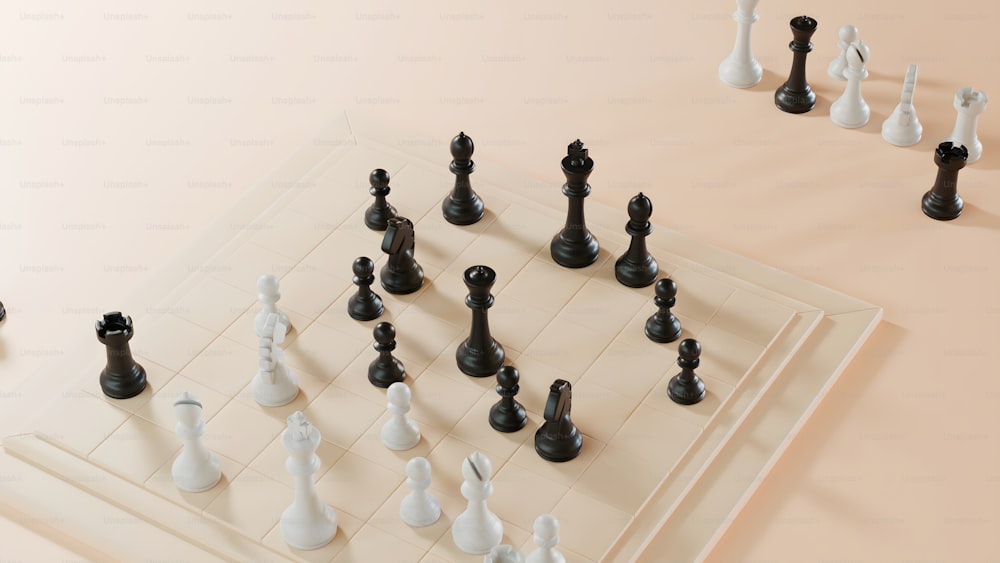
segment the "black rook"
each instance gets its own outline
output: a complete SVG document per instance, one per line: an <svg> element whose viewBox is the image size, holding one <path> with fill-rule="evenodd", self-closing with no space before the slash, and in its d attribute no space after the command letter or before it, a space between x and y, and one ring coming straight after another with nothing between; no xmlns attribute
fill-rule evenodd
<svg viewBox="0 0 1000 563"><path fill-rule="evenodd" d="M132 319L116 311L107 313L96 324L97 339L106 346L107 363L100 375L100 383L103 393L109 397L117 399L126 399L140 394L147 385L146 373L143 367L133 359L129 343L134 334Z"/></svg>

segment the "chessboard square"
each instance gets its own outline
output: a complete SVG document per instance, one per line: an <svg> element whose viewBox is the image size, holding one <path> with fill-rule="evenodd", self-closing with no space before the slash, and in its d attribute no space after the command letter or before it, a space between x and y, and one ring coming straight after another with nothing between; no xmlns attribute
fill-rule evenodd
<svg viewBox="0 0 1000 563"><path fill-rule="evenodd" d="M316 487L320 497L328 502L339 512L345 512L366 521L386 500L405 479L405 473L393 471L352 452L348 451L336 461L332 467L317 480Z"/></svg>
<svg viewBox="0 0 1000 563"><path fill-rule="evenodd" d="M219 336L182 370L181 374L203 386L210 388L227 396L236 395L253 376L257 368L257 350L241 344L224 336Z"/></svg>
<svg viewBox="0 0 1000 563"><path fill-rule="evenodd" d="M169 313L161 316L144 332L140 327L130 344L134 355L146 357L170 370L179 371L192 360L216 337L215 333L178 316Z"/></svg>
<svg viewBox="0 0 1000 563"><path fill-rule="evenodd" d="M484 237L509 241L514 244L524 252L529 252L533 255L538 253L542 248L547 248L552 238L563 226L563 219L556 217L554 212L540 208L525 206L510 206L499 215L496 221L483 231Z"/></svg>
<svg viewBox="0 0 1000 563"><path fill-rule="evenodd" d="M494 494L487 500L491 510L504 520L531 531L535 519L541 514L550 513L560 500L571 489L568 485L545 478L526 469L515 463L508 463L494 473L492 480Z"/></svg>
<svg viewBox="0 0 1000 563"><path fill-rule="evenodd" d="M211 503L206 507L205 512L232 526L253 538L260 540L277 524L284 509L291 505L294 499L294 490L264 475L250 469L245 469L223 489Z"/></svg>
<svg viewBox="0 0 1000 563"><path fill-rule="evenodd" d="M411 370L415 373L422 370L427 366L445 350L450 342L463 333L463 329L458 326L443 321L431 314L414 306L409 308L398 316L395 323L397 342L397 347L393 352L406 366L412 366ZM471 313L467 311L467 315L471 317Z"/></svg>
<svg viewBox="0 0 1000 563"><path fill-rule="evenodd" d="M489 319L491 332L494 337L506 349L524 351L530 344L551 320L553 315L543 310L519 300L505 295L491 313Z"/></svg>
<svg viewBox="0 0 1000 563"><path fill-rule="evenodd" d="M375 403L345 389L330 385L303 411L309 421L320 431L323 438L345 449L349 449L385 411L385 404Z"/></svg>
<svg viewBox="0 0 1000 563"><path fill-rule="evenodd" d="M606 348L583 374L580 380L582 384L593 382L638 401L645 397L661 378L664 373L672 368L676 360L676 343L640 346L623 339L616 339ZM650 353L651 350L659 350L657 354ZM664 347L660 351L657 347Z"/></svg>
<svg viewBox="0 0 1000 563"><path fill-rule="evenodd" d="M487 392L482 395L469 411L450 431L449 435L468 444L473 444L493 461L496 469L496 461L509 459L526 440L532 439L536 430L543 421L540 416L531 411L527 411L528 420L525 426L516 432L501 432L492 428L489 423L489 412L491 407L499 401L499 397L494 393Z"/></svg>
<svg viewBox="0 0 1000 563"><path fill-rule="evenodd" d="M711 324L702 331L700 342L702 346L699 371L719 379L732 386L736 386L758 361L766 349L761 345L753 343L731 333L717 328Z"/></svg>
<svg viewBox="0 0 1000 563"><path fill-rule="evenodd" d="M418 424L420 439L416 445L406 450L391 450L382 442L381 435L382 427L390 420L391 416L387 411L373 423L367 430L351 447L349 451L387 468L400 475L404 475L406 463L414 457L426 457L438 442L446 435L445 431L428 425Z"/></svg>
<svg viewBox="0 0 1000 563"><path fill-rule="evenodd" d="M786 306L743 290L736 290L715 314L710 324L716 328L730 332L752 342L765 346L769 345L792 318L796 311Z"/></svg>
<svg viewBox="0 0 1000 563"><path fill-rule="evenodd" d="M246 242L227 255L213 258L205 268L216 278L235 287L256 293L256 284L259 277L264 274L273 274L280 277L294 267L297 261L283 255L250 242Z"/></svg>
<svg viewBox="0 0 1000 563"><path fill-rule="evenodd" d="M413 308L427 314L432 314L437 318L456 326L463 326L471 322L471 311L465 304L465 298L468 293L461 274L446 270L434 280L425 281L425 286L419 297L413 301Z"/></svg>
<svg viewBox="0 0 1000 563"><path fill-rule="evenodd" d="M145 358L134 356L134 358L145 370L147 383L146 387L139 395L126 399L115 399L104 395L99 385L84 390L116 406L134 414L144 408L157 393L173 379L177 373ZM94 373L99 373L100 368Z"/></svg>
<svg viewBox="0 0 1000 563"><path fill-rule="evenodd" d="M345 276L333 276L305 265L300 264L280 279L281 297L279 304L279 309L294 311L312 320L316 320L338 297L355 286L351 283L351 270L349 265Z"/></svg>
<svg viewBox="0 0 1000 563"><path fill-rule="evenodd" d="M451 193L455 180L455 176L449 172L446 165L434 170L420 164L406 163L391 179L391 202L396 208L400 215L411 219L414 223L428 215L435 215L442 218L441 205L442 201ZM417 236L423 237L418 229Z"/></svg>
<svg viewBox="0 0 1000 563"><path fill-rule="evenodd" d="M635 514L664 478L664 474L655 463L644 463L629 452L611 443L603 450L584 472L574 485L573 490L630 514Z"/></svg>
<svg viewBox="0 0 1000 563"><path fill-rule="evenodd" d="M364 224L363 219L359 218L357 225L343 225L333 232L310 252L301 262L302 266L308 267L348 281L353 277L352 266L357 257L368 257L374 261L378 259L383 253L380 249L384 233L368 229Z"/></svg>
<svg viewBox="0 0 1000 563"><path fill-rule="evenodd" d="M386 389L374 386L368 379L368 369L371 363L377 359L378 353L372 350L361 353L340 374L330 385L336 388L344 389L362 397L375 404L384 405L386 401ZM404 363L406 385L412 385L414 380L408 366Z"/></svg>
<svg viewBox="0 0 1000 563"><path fill-rule="evenodd" d="M263 539L263 544L285 555L294 560L301 560L313 563L327 563L338 553L346 547L353 537L363 526L364 522L348 514L336 511L337 529L332 541L320 548L311 550L300 550L290 547L284 540L280 525L275 525Z"/></svg>
<svg viewBox="0 0 1000 563"><path fill-rule="evenodd" d="M413 226L419 238L420 263L425 264L431 264L445 270L467 246L476 239L477 234L447 222L441 213L433 210Z"/></svg>
<svg viewBox="0 0 1000 563"><path fill-rule="evenodd" d="M575 324L571 321L557 316L535 339L525 350L525 354L553 366L559 366L562 370L571 374L583 374L595 361L613 340L613 336L597 332Z"/></svg>
<svg viewBox="0 0 1000 563"><path fill-rule="evenodd" d="M349 364L360 353L368 346L369 342L358 337L320 324L314 323L285 348L285 358L287 363L293 370L297 368L328 381L334 380Z"/></svg>
<svg viewBox="0 0 1000 563"><path fill-rule="evenodd" d="M650 301L644 293L621 286L616 288L590 280L577 292L559 313L561 317L569 320L581 326L613 335L619 333L640 310Z"/></svg>
<svg viewBox="0 0 1000 563"><path fill-rule="evenodd" d="M177 503L200 512L206 508L244 469L243 465L225 456L215 454L219 460L222 471L222 476L217 484L207 491L195 493L187 492L178 488L172 476L172 467L174 461L180 453L179 452L170 458L146 481L145 486L160 495Z"/></svg>
<svg viewBox="0 0 1000 563"><path fill-rule="evenodd" d="M37 432L82 456L90 453L129 417L128 413L118 408L113 404L84 391L68 391L61 394L52 405L52 411L60 416L47 416L39 418ZM94 376L94 386L98 384ZM79 422L86 421L85 425Z"/></svg>
<svg viewBox="0 0 1000 563"><path fill-rule="evenodd" d="M734 291L732 286L719 279L682 267L676 269L670 277L677 285L676 305L670 310L675 314L685 316L697 321L708 323ZM650 314L656 312L654 308Z"/></svg>
<svg viewBox="0 0 1000 563"><path fill-rule="evenodd" d="M286 464L289 454L282 444L280 439L275 439L267 445L264 449L249 465L251 469L290 487L294 487L295 483L294 477L287 471ZM343 456L346 450L322 438L315 453L321 462L316 475L321 476Z"/></svg>
<svg viewBox="0 0 1000 563"><path fill-rule="evenodd" d="M255 294L207 276L192 289L183 295L169 311L215 333L221 332L231 325L255 303Z"/></svg>
<svg viewBox="0 0 1000 563"><path fill-rule="evenodd" d="M238 401L231 401L208 421L203 441L209 449L232 458L243 465L249 465L271 441L279 435L286 425Z"/></svg>
<svg viewBox="0 0 1000 563"><path fill-rule="evenodd" d="M332 227L328 219L320 219L286 208L264 219L256 220L250 224L233 226L233 228L241 228L254 231L249 241L256 245L284 256L296 262L300 261L328 235Z"/></svg>
<svg viewBox="0 0 1000 563"><path fill-rule="evenodd" d="M527 440L522 444L511 458L511 462L519 465L529 471L567 486L572 486L589 465L599 454L607 444L582 432L583 436L583 446L579 455L574 459L564 462L551 462L544 459L536 452L533 438Z"/></svg>
<svg viewBox="0 0 1000 563"><path fill-rule="evenodd" d="M153 395L146 405L136 411L137 415L151 422L164 429L172 431L175 427L177 420L174 410L174 404L181 394L187 392L195 396L202 405L202 420L208 421L230 401L230 397L212 389L182 374L173 378Z"/></svg>
<svg viewBox="0 0 1000 563"><path fill-rule="evenodd" d="M484 555L470 555L460 550L456 545L451 530L440 538L431 549L429 553L430 561L463 562L481 561ZM503 529L503 534L500 541L500 545L521 545L531 537L531 533L501 518L501 522Z"/></svg>
<svg viewBox="0 0 1000 563"><path fill-rule="evenodd" d="M586 557L598 560L618 535L632 519L631 514L612 507L574 490L570 490L561 500L552 513L560 522L559 544Z"/></svg>
<svg viewBox="0 0 1000 563"><path fill-rule="evenodd" d="M331 562L336 563L373 562L409 562L418 561L425 554L424 550L370 524L365 524Z"/></svg>
<svg viewBox="0 0 1000 563"><path fill-rule="evenodd" d="M89 459L116 474L139 484L143 483L167 460L180 450L181 442L174 433L159 427L141 418L133 416L128 419L106 439L90 454Z"/></svg>
<svg viewBox="0 0 1000 563"><path fill-rule="evenodd" d="M523 267L497 297L498 303L507 298L515 299L551 314L559 312L584 285L588 279L577 270L567 269L538 260L533 260Z"/></svg>
<svg viewBox="0 0 1000 563"><path fill-rule="evenodd" d="M691 443L701 432L701 428L680 418L640 403L611 440L611 444L627 451L638 460L643 460L662 474L669 472L689 447Z"/></svg>
<svg viewBox="0 0 1000 563"><path fill-rule="evenodd" d="M403 499L414 490L404 483L399 486L389 499L384 503L369 520L369 524L377 527L404 541L428 550L446 533L450 533L453 518L465 510L466 506L464 499L454 497L437 490L434 481L434 468L432 468L432 484L427 490L438 502L441 508L441 516L431 525L417 527L406 524L400 516L400 507Z"/></svg>
<svg viewBox="0 0 1000 563"><path fill-rule="evenodd" d="M573 386L572 418L579 430L586 435L594 437L603 442L608 442L629 417L636 406L635 400L594 382L588 382Z"/></svg>
<svg viewBox="0 0 1000 563"><path fill-rule="evenodd" d="M484 394L480 386L464 381L458 381L431 371L424 371L412 385L411 409L409 416L419 423L429 425L447 432L451 430L469 411Z"/></svg>
<svg viewBox="0 0 1000 563"><path fill-rule="evenodd" d="M655 409L674 415L702 428L706 427L710 419L722 406L734 390L733 386L721 380L708 375L706 370L697 369L699 377L704 383L706 390L705 399L693 405L680 405L670 399L667 391L670 380L681 371L679 367L671 371L667 372L648 395L643 399L642 403Z"/></svg>

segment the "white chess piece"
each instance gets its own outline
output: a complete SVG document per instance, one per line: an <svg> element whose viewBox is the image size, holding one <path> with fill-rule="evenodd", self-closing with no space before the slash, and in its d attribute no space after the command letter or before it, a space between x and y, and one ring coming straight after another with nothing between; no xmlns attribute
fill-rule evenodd
<svg viewBox="0 0 1000 563"><path fill-rule="evenodd" d="M409 460L406 466L407 484L412 490L400 503L400 517L407 524L414 527L422 527L430 525L437 521L441 513L439 501L427 490L431 483L431 467L429 461L422 457L416 457Z"/></svg>
<svg viewBox="0 0 1000 563"><path fill-rule="evenodd" d="M882 137L888 142L897 146L911 146L919 142L922 136L922 125L919 120L912 102L917 76L917 65L909 64L906 72L900 101L887 119L882 123Z"/></svg>
<svg viewBox="0 0 1000 563"><path fill-rule="evenodd" d="M287 328L279 320L279 315L272 313L267 316L263 328L264 335L260 339L258 350L258 370L252 382L252 388L254 399L261 405L267 407L275 407L285 405L294 400L299 391L296 377L290 371L285 363L283 351L277 346L283 341Z"/></svg>
<svg viewBox="0 0 1000 563"><path fill-rule="evenodd" d="M869 50L863 41L859 40L849 46L846 53L847 68L844 72L847 82L844 92L831 106L830 111L831 120L837 125L847 128L856 128L864 126L870 118L870 110L861 93L861 82L868 74L866 67L869 57Z"/></svg>
<svg viewBox="0 0 1000 563"><path fill-rule="evenodd" d="M185 391L179 395L174 404L174 411L177 418L176 433L183 441L183 449L172 464L171 473L177 488L187 492L201 492L213 488L219 481L222 474L219 459L202 443L201 438L205 431L205 423L201 419L203 407L195 396Z"/></svg>
<svg viewBox="0 0 1000 563"><path fill-rule="evenodd" d="M278 310L276 304L280 297L279 282L277 277L271 274L264 274L259 277L257 282L258 294L258 299L263 305L262 310L255 316L254 323L255 331L258 337L264 336L264 324L269 314L278 314L280 323L286 327L290 327L288 316L284 313Z"/></svg>
<svg viewBox="0 0 1000 563"><path fill-rule="evenodd" d="M394 382L387 390L388 409L392 416L384 425L381 430L381 439L387 448L398 451L407 450L417 445L420 440L420 433L416 423L405 416L410 409L411 393L409 388L404 382Z"/></svg>
<svg viewBox="0 0 1000 563"><path fill-rule="evenodd" d="M845 24L840 29L838 35L838 45L840 52L837 57L832 60L827 69L828 75L834 79L842 81L847 80L843 73L847 68L847 63L846 56L847 50L852 43L858 40L859 34L857 27L850 24Z"/></svg>
<svg viewBox="0 0 1000 563"><path fill-rule="evenodd" d="M533 528L534 532L533 539L538 549L531 552L526 559L526 563L565 563L565 557L556 549L559 539L558 535L559 529L559 524L557 519L551 514L544 514L536 518Z"/></svg>
<svg viewBox="0 0 1000 563"><path fill-rule="evenodd" d="M293 503L283 511L279 524L282 535L286 543L295 549L310 550L319 548L330 542L336 534L337 524L336 514L332 508L322 502L317 493L313 478L321 463L315 453L321 440L320 432L308 422L303 414L297 411L287 418L287 427L281 435L281 442L289 456L286 462L286 468L295 478L295 497Z"/></svg>
<svg viewBox="0 0 1000 563"><path fill-rule="evenodd" d="M512 546L507 544L502 544L491 549L489 553L484 558L484 563L525 563L525 557L520 551L514 550Z"/></svg>
<svg viewBox="0 0 1000 563"><path fill-rule="evenodd" d="M755 10L759 0L737 0L737 7L732 16L733 20L737 22L737 33L734 47L730 55L721 62L719 68L719 78L727 85L737 88L747 88L758 84L762 78L762 67L752 54L751 25L758 20L758 15Z"/></svg>
<svg viewBox="0 0 1000 563"><path fill-rule="evenodd" d="M954 106L957 112L956 124L951 134L945 141L951 141L955 145L964 145L968 152L967 164L971 164L979 160L982 154L983 146L977 135L977 122L979 115L985 111L988 100L986 93L982 91L976 91L971 87L963 87L956 92Z"/></svg>
<svg viewBox="0 0 1000 563"><path fill-rule="evenodd" d="M457 547L465 553L474 554L484 554L500 544L503 533L503 525L499 518L488 509L486 501L493 491L490 481L492 467L488 458L480 452L474 452L463 461L462 472L464 480L460 492L468 501L467 509L456 517L452 526L452 536Z"/></svg>

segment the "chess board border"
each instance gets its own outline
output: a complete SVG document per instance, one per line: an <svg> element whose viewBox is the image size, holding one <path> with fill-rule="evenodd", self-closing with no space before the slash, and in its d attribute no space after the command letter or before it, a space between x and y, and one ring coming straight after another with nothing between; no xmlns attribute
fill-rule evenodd
<svg viewBox="0 0 1000 563"><path fill-rule="evenodd" d="M732 425L708 426L700 437L702 456L687 456L638 511L635 518L605 555L604 560L653 560L669 541L669 553L690 555L692 560L706 556L881 318L881 309L658 226L650 238L650 247L666 249L695 271L725 273L751 291L780 285L780 295L798 302L796 315L753 369L771 371L763 385L730 399L749 405ZM440 160L440 148L408 143L403 151L386 143L385 128L354 114L333 123L229 211L207 234L151 278L150 284L122 302L135 310L149 310L141 296L162 295L161 305L174 302L187 288L184 282L192 276L187 265L208 263L216 251L235 241L230 225L251 223L278 201L275 195L318 173L360 142L429 162ZM30 434L10 437L3 442L6 451L135 515L155 513L162 519L149 523L222 559L286 557L255 541L215 543L219 533L231 537L240 535L221 521L211 521L206 527L191 525L191 513L68 452L43 437ZM476 178L492 183L531 203L537 198L537 186L504 169L480 166ZM588 215L614 213L598 204L588 204ZM738 447L752 437L758 449ZM740 474L727 473L727 468L739 468ZM253 233L243 232L236 237L249 237ZM719 483L740 484L721 487Z"/></svg>

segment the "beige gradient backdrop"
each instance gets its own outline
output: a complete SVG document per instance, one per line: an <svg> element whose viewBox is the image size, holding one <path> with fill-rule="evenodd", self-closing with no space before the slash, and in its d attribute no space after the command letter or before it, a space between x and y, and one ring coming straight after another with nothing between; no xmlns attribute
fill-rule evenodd
<svg viewBox="0 0 1000 563"><path fill-rule="evenodd" d="M654 221L884 307L885 319L731 527L711 559L716 562L1000 561L1000 296L1000 107L989 107L978 123L985 156L959 175L966 212L953 223L932 222L919 211L920 196L934 181L933 147L952 130L954 90L969 84L1000 99L1000 5L990 0L954 2L762 0L753 30L754 51L766 70L762 84L748 90L730 89L717 80L717 65L733 47L735 2L339 2L58 2L35 0L0 4L0 295L10 316L0 327L0 427L9 435L64 382L44 380L36 371L82 341L98 316L192 240L235 199L343 110L370 115L400 131L398 144L441 144L443 167L448 164L447 141L461 129L476 139L476 160L495 162L561 186L558 162L568 142L581 137L596 162L591 199L619 207L640 190L654 199ZM828 109L844 88L825 74L843 23L855 23L871 50L870 76L863 86L873 119L858 131L831 124ZM772 95L791 65L789 19L805 13L819 20L807 76L820 98L813 113L791 117L773 108ZM920 65L915 100L925 139L912 148L891 147L879 137L880 124L896 104L907 63ZM28 531L40 523L13 519L0 524L1 560L66 560L74 553Z"/></svg>

